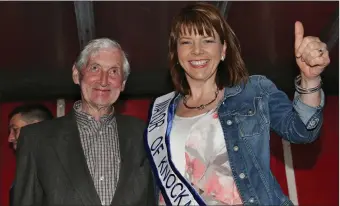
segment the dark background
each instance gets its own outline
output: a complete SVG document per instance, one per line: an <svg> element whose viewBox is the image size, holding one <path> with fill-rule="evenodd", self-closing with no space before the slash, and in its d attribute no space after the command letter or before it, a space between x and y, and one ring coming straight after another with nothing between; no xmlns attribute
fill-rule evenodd
<svg viewBox="0 0 340 206"><path fill-rule="evenodd" d="M71 77L71 71L72 65L80 49L74 3L70 2L0 2L0 101L4 102L13 101L44 100L60 98L77 99L79 94L78 87L73 84ZM338 26L338 2L229 2L225 14L226 18L241 42L242 54L250 73L265 75L277 84L279 88L291 95L294 91L293 82L294 78L299 72L295 62L294 53L294 21L299 20L303 23L305 30L305 35L319 36L324 42L328 42L330 36L335 33L331 29L334 23ZM187 2L99 2L93 1L94 37L108 37L117 40L127 52L131 63L132 71L122 98L130 98L153 97L171 91L172 87L169 77L167 58L167 45L170 23L172 18ZM327 95L338 95L339 89L339 46L338 41L330 47L331 63L323 74L324 90ZM209 2L220 6L223 2Z"/></svg>

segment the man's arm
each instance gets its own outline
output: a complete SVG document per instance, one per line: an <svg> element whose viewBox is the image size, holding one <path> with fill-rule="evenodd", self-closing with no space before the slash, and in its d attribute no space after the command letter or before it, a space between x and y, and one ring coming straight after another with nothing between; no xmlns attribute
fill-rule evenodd
<svg viewBox="0 0 340 206"><path fill-rule="evenodd" d="M145 174L144 178L147 178L145 196L144 202L146 206L156 206L157 204L156 205L155 186L153 176L151 169L150 164L147 157L146 151L144 145L144 137L143 137L145 129L146 129L146 125L145 121L137 120L135 126L136 124L136 127L140 133L141 134L138 140L138 149L140 156L141 163L138 165L142 165L144 169L144 174Z"/></svg>
<svg viewBox="0 0 340 206"><path fill-rule="evenodd" d="M42 196L43 192L38 180L37 175L36 168L37 170L36 163L34 154L35 144L36 146L35 138L32 136L26 135L26 128L22 128L21 131L18 143L17 154L16 152L17 159L16 164L16 172L13 193L14 198L13 199L13 205L16 206L32 205L37 206L42 205Z"/></svg>

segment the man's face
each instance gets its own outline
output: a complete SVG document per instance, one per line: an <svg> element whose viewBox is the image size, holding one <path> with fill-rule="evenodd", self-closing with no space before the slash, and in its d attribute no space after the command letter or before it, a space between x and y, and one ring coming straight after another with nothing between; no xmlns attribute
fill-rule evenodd
<svg viewBox="0 0 340 206"><path fill-rule="evenodd" d="M16 114L10 119L9 124L9 131L8 142L12 143L14 149L15 151L17 147L17 143L20 132L21 127L28 125L28 123L27 122L23 120L23 118L21 114Z"/></svg>
<svg viewBox="0 0 340 206"><path fill-rule="evenodd" d="M107 107L111 106L118 98L120 94L120 92L124 90L125 83L124 79L123 66L123 57L120 49L101 49L91 56L87 65L79 71L74 67L73 70L73 79L75 84L80 84L81 91L82 95L82 99L92 107L98 108Z"/></svg>

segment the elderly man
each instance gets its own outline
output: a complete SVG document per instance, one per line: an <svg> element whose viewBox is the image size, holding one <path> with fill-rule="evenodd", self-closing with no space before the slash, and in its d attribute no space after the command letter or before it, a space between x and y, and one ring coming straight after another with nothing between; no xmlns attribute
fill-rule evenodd
<svg viewBox="0 0 340 206"><path fill-rule="evenodd" d="M21 128L27 125L39 122L46 120L49 120L53 118L53 116L51 112L48 108L43 105L39 104L25 104L15 108L9 115L8 117L9 121L9 127L8 125L9 130L8 143L9 141L12 145L14 150L15 151L17 147L17 142L19 137L20 131ZM13 195L14 185L13 183L10 189L10 194L9 199L10 201L10 205L13 205Z"/></svg>
<svg viewBox="0 0 340 206"><path fill-rule="evenodd" d="M118 43L109 39L104 38L90 41L81 52L72 69L72 75L74 83L80 85L81 95L81 100L74 103L73 109L67 116L25 127L21 132L18 147L16 179L16 186L14 192L14 205L56 205L60 206L91 205L154 205L154 191L151 173L144 149L143 138L145 123L135 118L118 114L114 109L113 105L124 89L130 70L129 63L124 52Z"/></svg>

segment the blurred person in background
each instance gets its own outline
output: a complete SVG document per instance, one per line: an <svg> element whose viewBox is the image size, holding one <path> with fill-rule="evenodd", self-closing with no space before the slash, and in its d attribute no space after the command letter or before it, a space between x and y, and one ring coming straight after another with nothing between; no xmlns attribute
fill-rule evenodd
<svg viewBox="0 0 340 206"><path fill-rule="evenodd" d="M39 104L25 104L17 107L10 113L8 117L9 121L8 130L9 128L8 142L11 143L13 149L15 152L17 148L17 144L20 132L20 129L25 126L31 124L41 122L41 121L53 119L53 116L51 112L48 108L43 105ZM10 191L9 201L11 206L13 205L13 192L14 182L11 186Z"/></svg>

